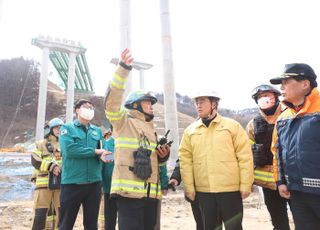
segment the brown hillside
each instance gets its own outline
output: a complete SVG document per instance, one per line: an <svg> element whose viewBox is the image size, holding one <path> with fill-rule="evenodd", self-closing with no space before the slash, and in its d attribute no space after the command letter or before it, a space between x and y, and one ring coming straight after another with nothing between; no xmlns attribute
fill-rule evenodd
<svg viewBox="0 0 320 230"><path fill-rule="evenodd" d="M31 101L21 106L17 118L14 123L6 139L5 143L3 147L10 147L18 143L23 143L31 139L32 140L35 134L36 121L37 111L38 95L32 95L32 97L29 95L27 96L31 98ZM60 89L57 85L49 81L48 84L47 107L46 112L46 121L58 116L62 118L66 117L65 116L66 96L65 91ZM106 120L103 107L103 102L104 98L101 96L96 96L91 94L75 93L75 99L84 98L89 99L95 104L96 108L96 114L93 123L99 126L102 126ZM155 107L155 122L157 131L160 135L164 135L164 106L158 103ZM178 113L179 129L180 137L181 137L183 130L195 119L187 115L180 113ZM16 105L8 106L7 111L11 111L12 114L16 108Z"/></svg>

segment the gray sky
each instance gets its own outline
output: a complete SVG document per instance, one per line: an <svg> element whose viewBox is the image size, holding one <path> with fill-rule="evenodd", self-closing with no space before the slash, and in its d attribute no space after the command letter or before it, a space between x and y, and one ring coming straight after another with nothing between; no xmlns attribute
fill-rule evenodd
<svg viewBox="0 0 320 230"><path fill-rule="evenodd" d="M170 1L172 41L176 92L187 96L201 88L210 88L219 92L222 98L221 106L226 108L237 109L256 106L250 96L252 88L261 83L268 83L270 78L280 74L285 64L293 62L304 62L310 64L320 75L320 35L318 31L320 20L319 5L318 1L274 0L263 1L251 0L228 0L224 1L208 0ZM80 41L87 49L86 55L91 74L94 78L94 86L97 93L103 95L115 67L109 63L110 59L119 56L119 4L117 0L57 0L53 1L45 0L2 0L2 10L0 5L0 59L24 56L41 61L41 49L31 45L31 38L40 34ZM159 92L163 89L159 0L131 0L131 31L132 52L135 60L154 64L153 68L145 72L145 82L146 88ZM138 82L138 73L134 72L132 80Z"/></svg>

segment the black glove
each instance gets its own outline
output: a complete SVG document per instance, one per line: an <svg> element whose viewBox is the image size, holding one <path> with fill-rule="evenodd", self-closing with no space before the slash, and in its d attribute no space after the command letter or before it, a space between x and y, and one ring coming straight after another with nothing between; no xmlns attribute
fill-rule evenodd
<svg viewBox="0 0 320 230"><path fill-rule="evenodd" d="M141 147L137 149L139 150L133 152L134 156L134 164L133 173L139 178L143 180L146 180L151 176L152 172L151 161L150 156L152 151Z"/></svg>
<svg viewBox="0 0 320 230"><path fill-rule="evenodd" d="M254 165L257 166L263 166L269 164L269 158L265 152L263 144L255 144L253 145L252 146L253 155L254 161Z"/></svg>

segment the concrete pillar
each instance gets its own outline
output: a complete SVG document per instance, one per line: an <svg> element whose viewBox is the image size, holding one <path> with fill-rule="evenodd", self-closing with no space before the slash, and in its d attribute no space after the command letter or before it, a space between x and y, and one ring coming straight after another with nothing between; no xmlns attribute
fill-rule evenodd
<svg viewBox="0 0 320 230"><path fill-rule="evenodd" d="M4 0L0 0L0 25L1 23L2 15L3 1Z"/></svg>
<svg viewBox="0 0 320 230"><path fill-rule="evenodd" d="M165 117L165 122L166 130L170 129L169 140L173 140L174 142L171 148L170 165L174 166L176 160L178 156L179 136L176 100L175 87L174 72L172 56L172 51L171 34L170 23L169 0L160 0L160 11L161 23L162 41L163 63L163 71L164 93Z"/></svg>
<svg viewBox="0 0 320 230"><path fill-rule="evenodd" d="M140 89L144 89L145 88L144 79L144 69L140 69L139 71L140 85Z"/></svg>
<svg viewBox="0 0 320 230"><path fill-rule="evenodd" d="M68 77L67 94L67 98L66 117L66 122L72 122L73 120L74 102L74 96L75 78L75 69L76 53L70 52L69 54L68 73Z"/></svg>
<svg viewBox="0 0 320 230"><path fill-rule="evenodd" d="M44 138L44 128L45 122L46 108L47 92L48 74L49 54L49 48L45 47L42 50L42 58L41 67L40 82L39 86L38 107L37 113L36 134L36 141L40 140Z"/></svg>
<svg viewBox="0 0 320 230"><path fill-rule="evenodd" d="M125 48L131 48L131 22L130 24L131 18L131 11L130 0L120 0L120 51L119 55ZM130 74L127 81L125 95L127 95L132 89L132 78L131 74Z"/></svg>

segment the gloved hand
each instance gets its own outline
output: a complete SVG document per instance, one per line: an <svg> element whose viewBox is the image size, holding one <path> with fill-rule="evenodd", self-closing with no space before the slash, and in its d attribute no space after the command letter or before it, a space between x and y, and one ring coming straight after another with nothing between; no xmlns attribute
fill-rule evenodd
<svg viewBox="0 0 320 230"><path fill-rule="evenodd" d="M158 159L159 163L161 163L165 162L169 159L170 155L170 146L167 144L163 145L161 145L157 146L156 151L157 156L158 154Z"/></svg>
<svg viewBox="0 0 320 230"><path fill-rule="evenodd" d="M151 175L152 174L151 159L150 160L151 151L147 149L141 147L137 149L139 150L133 152L134 156L134 164L133 173L139 178L143 180L147 180Z"/></svg>

